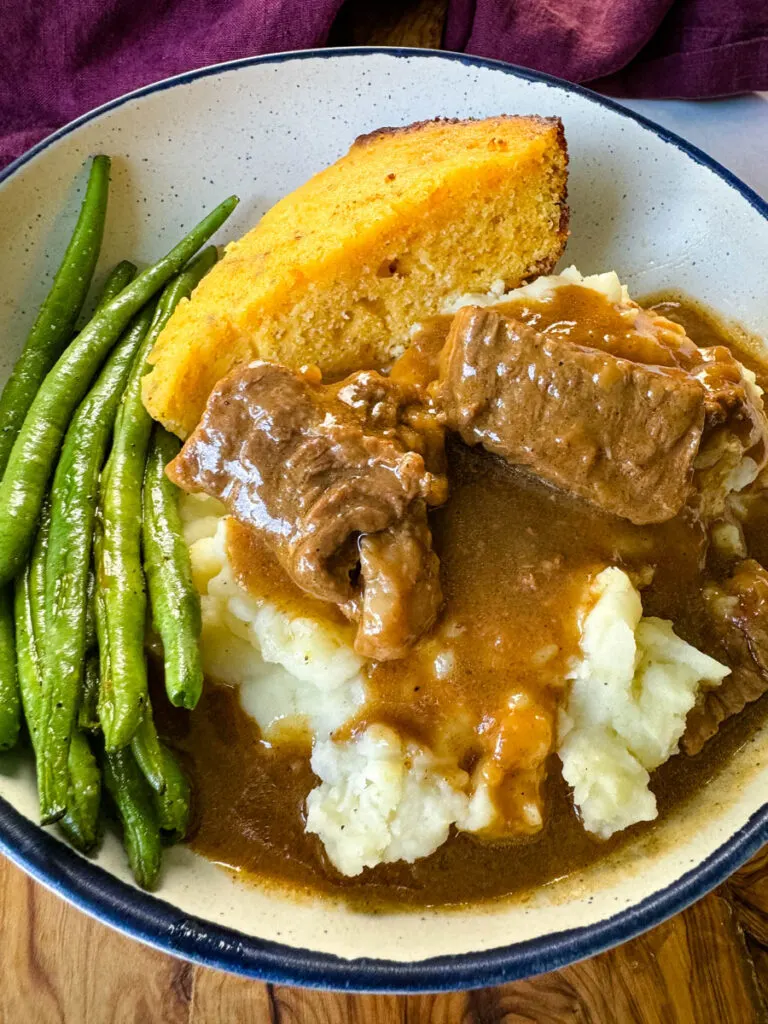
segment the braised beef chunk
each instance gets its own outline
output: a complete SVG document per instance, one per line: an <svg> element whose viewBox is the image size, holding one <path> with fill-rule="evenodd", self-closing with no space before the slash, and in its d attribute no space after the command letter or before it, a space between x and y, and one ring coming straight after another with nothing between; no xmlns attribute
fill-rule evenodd
<svg viewBox="0 0 768 1024"><path fill-rule="evenodd" d="M447 484L443 471L442 431L433 417L414 404L408 390L373 372L360 372L335 385L322 385L317 370L298 374L277 364L255 363L222 380L210 398L202 420L168 470L177 485L191 491L203 491L224 501L235 518L260 530L295 583L315 598L339 604L351 617L361 617L358 641L365 650L375 647L379 659L398 657L436 617L440 597L435 565L425 508L445 501ZM401 566L386 553L392 549L405 552L413 579L404 587ZM412 607L398 607L398 600L411 601ZM373 591L367 594L370 573ZM382 531L387 539L373 539Z"/></svg>
<svg viewBox="0 0 768 1024"><path fill-rule="evenodd" d="M687 754L696 754L717 731L722 722L768 691L768 572L754 560L746 559L737 565L731 577L722 585L708 584L704 592L705 605L715 635L724 649L727 663L733 670L717 688L705 693L701 702L689 712L682 746Z"/></svg>
<svg viewBox="0 0 768 1024"><path fill-rule="evenodd" d="M691 372L705 386L705 420L704 435L696 463L696 503L701 514L709 519L727 514L729 494L741 491L755 480L765 465L768 457L768 426L760 392L746 370L725 346L713 346L697 350L699 363L691 368Z"/></svg>
<svg viewBox="0 0 768 1024"><path fill-rule="evenodd" d="M360 654L381 661L404 657L411 645L433 625L442 602L439 573L439 559L432 549L431 535L427 522L426 507L423 503L415 503L411 515L398 525L387 530L362 535L359 546L362 575L365 582L356 648Z"/></svg>
<svg viewBox="0 0 768 1024"><path fill-rule="evenodd" d="M444 413L445 423L471 445L480 444L514 464L525 466L547 481L587 499L603 509L639 524L667 521L679 511L688 497L705 417L705 390L701 383L680 369L651 367L545 335L489 309L466 307L455 316L442 356L436 401Z"/></svg>

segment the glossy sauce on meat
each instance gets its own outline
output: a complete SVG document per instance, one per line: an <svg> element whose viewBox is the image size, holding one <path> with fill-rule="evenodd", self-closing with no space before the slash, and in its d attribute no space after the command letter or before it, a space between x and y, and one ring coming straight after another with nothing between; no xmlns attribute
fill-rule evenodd
<svg viewBox="0 0 768 1024"><path fill-rule="evenodd" d="M681 637L721 659L724 653L711 629L701 594L707 578L704 531L688 511L663 524L636 526L606 514L509 466L491 454L457 445L449 453L449 503L429 515L446 604L436 627L405 659L373 665L369 677L370 700L354 729L376 720L391 723L415 738L461 751L467 768L488 749L512 688L532 694L544 715L552 715L566 660L576 650L577 638L572 612L581 598L585 574L611 563L643 576L649 565L655 568L652 582L642 590L644 613L671 619ZM605 843L588 836L576 819L553 758L544 787L545 825L536 836L494 844L466 834L454 834L433 856L415 863L380 866L352 879L342 878L328 863L318 839L303 832L303 803L314 782L305 750L272 749L240 708L235 690L210 683L198 708L192 716L166 707L157 710L163 732L184 755L194 782L197 815L191 846L208 857L256 877L339 894L366 907L394 903L453 903L494 897L539 885L597 860L648 826L639 825ZM652 776L661 816L704 784L764 713L764 699L727 723L697 757L676 756ZM243 527L230 531L230 557L241 583L281 605L344 623L337 609L309 598L289 580L273 556ZM673 298L660 307L664 315L684 323L694 341L702 345L733 343L715 324ZM622 327L599 308L578 312L579 343L623 346ZM574 336L576 326L554 302L546 311L531 309L537 325ZM410 358L429 363L445 335L445 322L436 319ZM485 735L467 727L476 716L488 722ZM755 511L768 524L768 506ZM754 365L739 348L737 356Z"/></svg>
<svg viewBox="0 0 768 1024"><path fill-rule="evenodd" d="M206 493L224 502L233 517L257 531L292 580L311 596L339 606L347 617L359 622L354 647L362 656L384 660L402 657L415 640L435 622L441 603L438 560L432 549L426 507L445 501L443 430L410 390L374 371L360 371L335 384L323 384L318 367L306 367L298 373L278 364L257 361L235 371L216 384L200 422L168 468L169 477L186 490Z"/></svg>
<svg viewBox="0 0 768 1024"><path fill-rule="evenodd" d="M645 364L535 330L521 320L506 317L492 309L468 306L456 313L440 358L437 403L448 427L470 445L480 445L516 466L530 467L537 476L585 499L602 510L640 524L667 521L680 511L689 496L705 423L705 390L694 375L673 367Z"/></svg>

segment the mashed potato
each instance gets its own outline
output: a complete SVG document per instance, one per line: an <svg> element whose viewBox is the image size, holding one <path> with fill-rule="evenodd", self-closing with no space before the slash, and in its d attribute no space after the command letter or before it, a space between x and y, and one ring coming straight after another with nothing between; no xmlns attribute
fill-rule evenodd
<svg viewBox="0 0 768 1024"><path fill-rule="evenodd" d="M312 736L326 736L352 717L365 701L365 688L362 673L363 661L329 623L286 614L267 602L252 598L235 580L226 555L226 516L222 505L212 499L189 494L180 502L186 539L190 547L194 581L201 595L203 625L201 648L206 675L240 686L241 701L246 711L255 718L264 734L272 740L280 730L303 731Z"/></svg>
<svg viewBox="0 0 768 1024"><path fill-rule="evenodd" d="M451 824L474 831L488 823L468 796L469 777L454 764L439 761L428 751L414 744L404 742L393 729L382 725L373 725L345 744L328 740L316 743L311 760L313 770L322 784L310 793L307 802L307 830L319 835L332 862L345 875L357 875L366 867L399 860L411 862L435 850L446 841Z"/></svg>
<svg viewBox="0 0 768 1024"><path fill-rule="evenodd" d="M594 603L583 621L581 640L582 657L574 667L568 700L559 717L559 752L565 780L573 787L573 797L586 829L604 838L637 822L656 818L656 799L649 788L649 773L676 752L686 719L700 689L718 685L730 670L676 636L670 622L656 618L642 618L641 598L627 575L618 568L607 568L595 578L590 596Z"/></svg>
<svg viewBox="0 0 768 1024"><path fill-rule="evenodd" d="M201 648L206 675L238 686L242 705L272 743L301 732L313 740L312 769L321 781L307 801L307 829L319 835L332 862L342 874L356 875L365 867L400 859L411 861L429 855L446 840L451 824L474 832L487 828L494 810L484 790L472 794L469 776L452 763L439 760L427 749L404 743L393 729L374 725L346 742L335 742L331 734L358 713L365 703L364 660L353 651L346 638L327 622L292 615L247 594L234 578L226 553L227 518L222 504L204 496L184 495L180 505L186 540L190 548L194 580L201 595L203 626Z"/></svg>
<svg viewBox="0 0 768 1024"><path fill-rule="evenodd" d="M522 299L537 300L544 299L559 287L571 285L579 285L601 293L614 305L626 305L631 311L637 308L631 301L627 287L621 283L617 274L613 271L584 277L574 265L556 275L542 276L521 287L505 292L503 280L496 281L488 293L471 293L451 296L443 305L441 313L455 313L465 305L490 306Z"/></svg>

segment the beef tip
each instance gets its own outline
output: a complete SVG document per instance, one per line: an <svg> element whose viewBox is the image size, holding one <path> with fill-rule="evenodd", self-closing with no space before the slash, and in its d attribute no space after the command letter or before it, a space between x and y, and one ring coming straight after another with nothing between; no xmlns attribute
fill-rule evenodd
<svg viewBox="0 0 768 1024"><path fill-rule="evenodd" d="M732 575L723 585L709 584L704 593L705 605L715 636L725 653L725 659L732 668L731 674L725 678L718 688L704 692L700 701L689 713L681 745L687 754L696 754L717 731L722 722L768 691L768 573L754 560L746 559L737 565Z"/></svg>
<svg viewBox="0 0 768 1024"><path fill-rule="evenodd" d="M709 520L727 514L729 497L751 486L767 463L768 455L768 425L762 400L762 392L757 386L753 375L723 346L697 349L698 362L691 366L691 372L705 387L705 423L703 440L695 464L695 501L701 514Z"/></svg>
<svg viewBox="0 0 768 1024"><path fill-rule="evenodd" d="M651 367L535 332L532 328L489 309L466 307L455 316L441 358L436 398L449 428L456 430L467 444L480 444L514 464L525 466L547 481L587 499L604 510L640 524L664 521L675 515L687 499L705 419L705 393L702 384L677 368Z"/></svg>
<svg viewBox="0 0 768 1024"><path fill-rule="evenodd" d="M440 603L436 561L426 520L426 506L442 503L447 498L442 429L428 411L415 404L408 390L373 372L360 372L335 385L324 385L316 368L298 374L282 366L259 362L237 371L219 383L209 400L202 420L168 470L170 478L188 491L203 491L222 500L236 519L258 529L294 582L313 597L340 605L347 615L360 620L358 643L363 652L375 649L378 659L399 657L434 620ZM397 607L399 598L410 605Z"/></svg>
<svg viewBox="0 0 768 1024"><path fill-rule="evenodd" d="M360 622L356 645L358 653L379 661L403 657L414 642L433 625L442 602L439 573L439 560L432 548L425 503L415 503L411 515L401 523L389 529L363 535L359 543L361 571L365 584L361 598Z"/></svg>

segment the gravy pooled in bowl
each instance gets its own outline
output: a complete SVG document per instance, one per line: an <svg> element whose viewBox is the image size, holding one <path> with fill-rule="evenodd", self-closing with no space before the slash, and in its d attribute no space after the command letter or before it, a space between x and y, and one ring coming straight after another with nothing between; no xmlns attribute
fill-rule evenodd
<svg viewBox="0 0 768 1024"><path fill-rule="evenodd" d="M166 734L191 757L201 816L193 844L208 856L254 873L385 900L460 902L538 884L607 853L631 824L656 818L658 794L667 808L695 782L698 762L673 752L693 748L697 716L719 723L768 688L750 630L762 570L748 565L752 518L763 514L757 479L765 459L764 413L748 358L726 334L704 338L690 318L688 334L665 317L692 317L681 304L643 312L627 299L567 280L547 293L497 296L493 312L469 296L468 309L426 323L381 389L403 392L439 445L398 436L398 416L391 420L385 442L398 453L385 467L404 489L396 513L375 520L375 530L345 515L347 494L333 506L341 522L353 524L333 551L339 589L330 603L286 564L284 531L276 542L237 500L232 486L202 487L202 475L178 481L223 497L235 519L212 515L207 535L191 544L204 610L203 654L224 620L258 665L228 677L226 659L209 658L209 675L240 684L243 705L255 691L256 726L228 690L209 685L205 707L189 726L194 743L165 722ZM555 369L582 352L623 391L630 387L634 414L622 423L622 402L600 406L600 392L580 409L571 392L560 402L555 372L538 411L531 409L530 386L542 373L511 375L497 353L501 323L503 347L513 343L546 355ZM368 582L377 579L378 618L385 621L407 585L417 607L423 580L438 575L442 602L436 589L392 657L375 658L354 641ZM612 695L608 710L594 711L594 689L601 681L600 653L586 643L609 604L620 630L625 672L605 681ZM482 384L476 352L487 355L485 393L440 396L451 376L445 338L462 330L465 343L457 362L463 375L450 392ZM375 569L365 549L405 531L408 545L433 557L432 569L408 568L388 539ZM547 439L569 434L593 453L576 464L547 452ZM653 692L663 709L650 737L638 735L639 711ZM600 754L614 801L590 781L590 750ZM410 491L401 464L414 454L423 461ZM729 729L700 755L714 763L734 730ZM303 512L306 524L329 488L316 487ZM425 484L425 474L444 472L448 489ZM303 673L297 645L322 669ZM218 719L226 723L226 754L216 732ZM360 510L360 472L349 507ZM622 494L610 488L611 473L626 486ZM517 426L502 411L518 404ZM574 794L567 796L559 762Z"/></svg>

